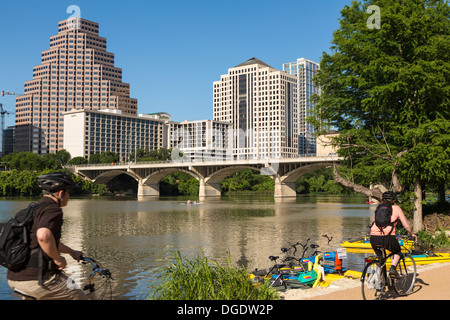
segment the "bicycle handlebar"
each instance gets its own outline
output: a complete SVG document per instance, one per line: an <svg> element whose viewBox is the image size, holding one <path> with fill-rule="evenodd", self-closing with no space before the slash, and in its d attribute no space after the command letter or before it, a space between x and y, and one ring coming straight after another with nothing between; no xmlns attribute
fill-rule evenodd
<svg viewBox="0 0 450 320"><path fill-rule="evenodd" d="M327 234L323 234L325 235L322 235L322 237L326 237L328 241L327 245L332 241L333 237L334 236L329 237Z"/></svg>
<svg viewBox="0 0 450 320"><path fill-rule="evenodd" d="M109 269L106 269L101 266L97 261L91 258L82 256L81 255L80 260L82 260L82 263L86 264L88 262L91 264L93 272L90 277L94 275L97 273L102 276L106 276L113 280L112 275Z"/></svg>

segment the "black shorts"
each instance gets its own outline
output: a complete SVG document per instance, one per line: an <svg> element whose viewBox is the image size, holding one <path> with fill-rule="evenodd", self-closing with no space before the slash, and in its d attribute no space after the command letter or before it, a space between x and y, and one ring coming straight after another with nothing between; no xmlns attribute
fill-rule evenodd
<svg viewBox="0 0 450 320"><path fill-rule="evenodd" d="M400 254L401 252L401 248L399 243L395 235L389 235L387 236L370 236L370 242L372 246L373 249L377 255L381 257L382 256L381 251L376 246L380 246L386 249L395 254Z"/></svg>

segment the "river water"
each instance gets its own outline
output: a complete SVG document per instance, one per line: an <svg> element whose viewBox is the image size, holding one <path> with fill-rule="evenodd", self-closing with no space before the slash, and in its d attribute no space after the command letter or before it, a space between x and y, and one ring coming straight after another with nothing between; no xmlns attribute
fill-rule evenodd
<svg viewBox="0 0 450 320"><path fill-rule="evenodd" d="M245 196L225 196L218 199L207 199L196 205L185 205L187 198L162 197L158 199L148 198L108 198L72 199L64 209L63 242L74 249L81 249L85 256L94 258L110 269L114 277L113 294L116 299L143 299L150 291L150 286L156 280L159 270L167 265L175 250L179 250L184 258L193 258L201 254L221 262L226 261L228 252L233 263L262 269L270 267L269 255L282 255L280 248L296 242L304 243L308 239L320 246L319 251L335 250L343 240L358 238L365 234L375 207L365 203L366 199L359 197L317 196L299 196L295 199L277 200L270 196L249 195ZM36 199L0 199L0 222L6 221L31 201ZM66 272L80 284L84 284L90 269L67 256L68 265ZM0 300L18 299L17 295L10 290L6 281L6 270L0 266ZM344 263L349 269L361 271L363 267L363 255L349 254ZM333 238L329 244L324 234Z"/></svg>

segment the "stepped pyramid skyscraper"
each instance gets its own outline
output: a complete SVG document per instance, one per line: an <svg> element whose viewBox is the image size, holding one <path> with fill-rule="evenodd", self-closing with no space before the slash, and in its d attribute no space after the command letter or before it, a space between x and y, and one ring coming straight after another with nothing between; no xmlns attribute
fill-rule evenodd
<svg viewBox="0 0 450 320"><path fill-rule="evenodd" d="M137 100L130 97L130 85L122 82L122 69L115 67L114 62L114 54L107 51L107 42L105 38L100 36L98 23L79 18L74 18L58 22L58 34L50 37L50 48L42 52L41 59L41 64L33 68L33 79L25 82L23 95L16 97L16 124L15 151L31 151L38 154L55 153L63 148L63 113L75 109L97 110L106 109L116 109L127 115L137 115Z"/></svg>

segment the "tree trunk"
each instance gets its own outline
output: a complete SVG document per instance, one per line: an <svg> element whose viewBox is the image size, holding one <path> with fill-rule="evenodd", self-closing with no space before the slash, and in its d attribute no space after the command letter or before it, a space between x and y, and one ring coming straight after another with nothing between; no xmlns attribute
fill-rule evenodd
<svg viewBox="0 0 450 320"><path fill-rule="evenodd" d="M446 200L445 191L445 182L441 182L443 183L439 183L438 187L439 201L440 204L445 204Z"/></svg>
<svg viewBox="0 0 450 320"><path fill-rule="evenodd" d="M422 208L422 188L421 181L419 176L416 176L414 186L415 198L414 205L413 230L414 234L423 229Z"/></svg>
<svg viewBox="0 0 450 320"><path fill-rule="evenodd" d="M343 178L339 173L336 165L333 166L334 180L335 182L354 191L376 199L376 200L381 201L382 199L382 191L378 188L371 189L354 183L350 181Z"/></svg>

